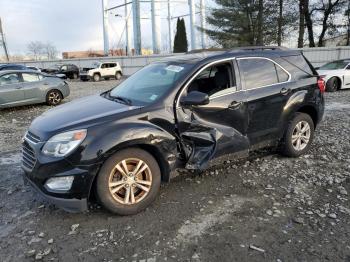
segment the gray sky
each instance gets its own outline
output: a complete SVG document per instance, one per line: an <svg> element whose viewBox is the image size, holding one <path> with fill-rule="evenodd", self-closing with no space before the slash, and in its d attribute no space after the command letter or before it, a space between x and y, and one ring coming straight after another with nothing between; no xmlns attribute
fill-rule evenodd
<svg viewBox="0 0 350 262"><path fill-rule="evenodd" d="M3 26L8 47L10 54L26 54L27 44L32 41L52 42L60 52L65 51L96 49L103 49L102 20L102 13L101 0L5 0L0 0L0 17L2 18ZM124 9L120 9L109 14L110 36L110 46L116 46L119 40L124 27L123 19L119 17L115 17L115 13L124 14ZM143 46L147 47L151 47L151 24L150 20L142 19L142 36ZM187 14L187 1L180 3L174 0L173 7L173 16ZM150 4L141 4L141 16L145 18L150 16ZM166 20L162 19L162 35L163 47L167 42L167 30ZM167 14L166 4L161 4L161 17L165 18ZM109 0L109 6L112 6L124 3L124 0ZM173 30L175 27L176 19L174 22ZM120 45L123 45L123 37Z"/></svg>

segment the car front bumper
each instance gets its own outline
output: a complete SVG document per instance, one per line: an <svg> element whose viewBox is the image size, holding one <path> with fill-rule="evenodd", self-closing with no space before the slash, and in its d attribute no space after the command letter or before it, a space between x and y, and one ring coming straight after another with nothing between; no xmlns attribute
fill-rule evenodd
<svg viewBox="0 0 350 262"><path fill-rule="evenodd" d="M47 200L58 207L70 212L79 212L87 210L87 203L94 178L97 173L99 168L98 164L79 166L74 166L71 162L64 158L54 158L45 156L41 153L42 143L33 143L25 138L23 143L22 154L22 164L21 166L24 172L24 180L32 186ZM48 188L46 184L49 178L62 177L66 176L73 177L73 181L69 190L57 190Z"/></svg>

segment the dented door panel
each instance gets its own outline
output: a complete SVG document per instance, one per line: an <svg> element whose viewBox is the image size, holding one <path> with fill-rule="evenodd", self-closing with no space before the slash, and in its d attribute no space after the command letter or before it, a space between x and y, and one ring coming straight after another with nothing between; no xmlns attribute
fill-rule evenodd
<svg viewBox="0 0 350 262"><path fill-rule="evenodd" d="M246 133L248 124L246 115L247 113L245 99L245 92L241 91L219 97L213 97L208 105L202 106L195 106L188 108L178 107L176 111L177 117L177 126L179 131L181 143L187 160L186 168L191 169L202 169L206 168L209 161L224 154L247 151L249 147L249 142ZM232 107L233 103L237 106Z"/></svg>

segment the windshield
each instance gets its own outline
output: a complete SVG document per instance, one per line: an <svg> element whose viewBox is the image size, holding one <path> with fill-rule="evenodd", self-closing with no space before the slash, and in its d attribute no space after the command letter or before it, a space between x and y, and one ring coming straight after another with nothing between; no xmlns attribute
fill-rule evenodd
<svg viewBox="0 0 350 262"><path fill-rule="evenodd" d="M335 62L331 62L324 65L319 68L321 70L329 70L344 69L349 63L350 62L342 61L333 61Z"/></svg>
<svg viewBox="0 0 350 262"><path fill-rule="evenodd" d="M118 86L113 89L109 92L109 98L122 98L125 100L129 100L131 105L146 105L151 103L155 101L161 97L165 92L174 87L175 82L183 75L187 72L191 65L188 64L174 65L170 65L167 63L154 63L156 64L151 64L143 68L128 78Z"/></svg>

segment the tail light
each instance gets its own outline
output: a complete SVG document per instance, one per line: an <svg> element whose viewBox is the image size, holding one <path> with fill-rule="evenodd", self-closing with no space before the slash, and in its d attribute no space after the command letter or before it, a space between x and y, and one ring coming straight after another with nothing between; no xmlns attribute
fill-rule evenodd
<svg viewBox="0 0 350 262"><path fill-rule="evenodd" d="M317 83L318 85L319 90L320 88L321 93L324 93L326 88L325 81L323 77L321 75L318 79Z"/></svg>

